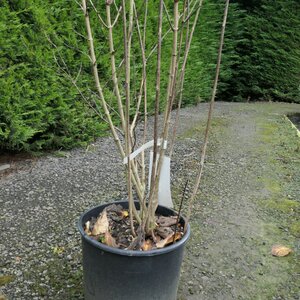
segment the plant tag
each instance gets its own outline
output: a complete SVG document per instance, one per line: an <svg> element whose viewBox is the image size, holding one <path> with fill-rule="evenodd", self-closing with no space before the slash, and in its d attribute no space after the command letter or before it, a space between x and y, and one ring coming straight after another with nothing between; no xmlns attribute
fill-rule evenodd
<svg viewBox="0 0 300 300"><path fill-rule="evenodd" d="M159 184L158 198L158 202L160 206L161 205L171 208L173 208L173 204L171 196L170 181L170 157L164 156ZM150 154L149 173L148 184L148 188L150 191L151 179L151 173L153 161L153 151L151 151ZM157 161L158 163L159 156L157 157Z"/></svg>
<svg viewBox="0 0 300 300"><path fill-rule="evenodd" d="M154 146L154 140L151 140L143 145L139 148L129 155L129 160L131 160L133 159L139 154L143 151L149 148ZM125 157L123 160L123 164L127 164L128 162L128 157ZM158 139L157 141L157 145L160 146L162 142L162 139ZM163 148L166 149L167 147L167 141L164 141Z"/></svg>

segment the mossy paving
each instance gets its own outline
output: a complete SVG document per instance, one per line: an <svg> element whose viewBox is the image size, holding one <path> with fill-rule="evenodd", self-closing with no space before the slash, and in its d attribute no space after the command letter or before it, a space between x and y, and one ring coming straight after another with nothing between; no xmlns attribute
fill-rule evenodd
<svg viewBox="0 0 300 300"><path fill-rule="evenodd" d="M221 126L218 130L216 121L214 131L223 133L211 136L210 143L214 151L209 151L208 162L205 168L201 191L193 209L194 213L192 221L192 236L186 250L179 290L177 299L299 299L300 295L299 281L300 277L299 259L300 249L299 237L300 195L300 140L293 129L284 117L285 113L299 111L299 105L257 103L257 104L240 104L233 106L225 117L227 127ZM293 248L292 256L281 258L271 256L271 247L275 244L282 244ZM192 178L197 172L189 170L189 174ZM188 130L189 139L193 131Z"/></svg>

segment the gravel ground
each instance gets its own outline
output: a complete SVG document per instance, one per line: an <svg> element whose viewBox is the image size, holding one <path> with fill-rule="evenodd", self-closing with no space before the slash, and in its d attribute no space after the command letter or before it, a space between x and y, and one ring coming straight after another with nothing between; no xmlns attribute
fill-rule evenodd
<svg viewBox="0 0 300 300"><path fill-rule="evenodd" d="M186 250L178 294L179 299L300 299L299 279L300 271L299 262L300 244L296 234L284 220L291 216L289 210L279 214L277 207L272 211L263 204L277 197L286 197L296 203L291 213L299 212L296 204L300 202L299 179L299 151L296 158L285 163L284 170L269 158L277 155L272 139L268 138L273 123L277 126L288 126L282 120L285 113L300 112L300 105L262 103L252 104L216 103L215 115L201 192L193 207L192 236ZM77 219L83 211L98 204L122 198L126 195L123 170L111 138L102 138L85 149L78 149L68 152L60 152L36 160L28 159L22 162L22 168L0 179L1 231L0 277L4 299L83 299L80 238L76 228ZM186 179L193 181L196 173L207 110L207 103L182 110L180 129L171 167L174 198L179 195ZM290 257L278 259L270 255L271 246L276 243L286 243L295 251ZM289 173L292 179L279 175Z"/></svg>

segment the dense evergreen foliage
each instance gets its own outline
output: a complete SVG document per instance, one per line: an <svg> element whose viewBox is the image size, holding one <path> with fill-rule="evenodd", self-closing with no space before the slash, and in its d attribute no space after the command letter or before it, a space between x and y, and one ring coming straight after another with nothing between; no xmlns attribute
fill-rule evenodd
<svg viewBox="0 0 300 300"><path fill-rule="evenodd" d="M0 149L35 151L54 148L70 148L88 141L102 133L106 126L93 109L99 105L94 92L86 40L83 36L85 31L82 13L75 1L9 0L0 0L0 89L1 93L0 106ZM246 1L238 0L231 3L230 8L218 96L220 100L233 101L260 100L300 101L299 91L300 49L300 3L296 0L258 0ZM206 0L203 6L191 49L185 80L184 104L187 105L209 100L213 80L224 1ZM115 97L113 96L107 39L107 31L95 26L96 48L101 51L99 71L111 108L115 108ZM158 0L149 1L149 14L148 23L153 30L147 31L146 57L150 54L153 47L156 43L157 13L155 9ZM149 86L148 109L152 110L155 91L155 52L148 61L149 74L147 80ZM170 33L163 42L162 77L162 85L166 86L168 76L171 38ZM132 84L135 88L132 96L135 100L140 83L135 79L142 70L139 53L132 51ZM114 33L117 62L122 60L122 27L117 25ZM138 12L142 15L144 0L139 0ZM76 83L82 94L71 82L70 77L77 79ZM97 22L96 13L91 13L92 22ZM138 37L133 35L133 43L138 45ZM166 1L167 5L172 5L172 1ZM121 67L120 78L124 75ZM164 33L168 30L165 25Z"/></svg>
<svg viewBox="0 0 300 300"><path fill-rule="evenodd" d="M276 1L268 0L238 0L232 3L229 15L229 22L227 28L221 79L219 98L223 100L244 101L255 101L259 100L300 102L300 2L296 0L280 0Z"/></svg>
<svg viewBox="0 0 300 300"><path fill-rule="evenodd" d="M54 60L53 49L47 39L47 34L51 35L54 30L58 31L68 39L74 39L73 26L71 22L61 23L57 29L51 20L57 24L56 13L61 17L68 14L64 9L52 7L51 13L35 0L29 1L0 1L0 89L1 93L0 110L0 145L1 149L36 151L42 149L63 147L68 148L89 140L103 129L103 125L97 121L78 96L71 83L59 74ZM77 60L74 53L69 58L70 63Z"/></svg>

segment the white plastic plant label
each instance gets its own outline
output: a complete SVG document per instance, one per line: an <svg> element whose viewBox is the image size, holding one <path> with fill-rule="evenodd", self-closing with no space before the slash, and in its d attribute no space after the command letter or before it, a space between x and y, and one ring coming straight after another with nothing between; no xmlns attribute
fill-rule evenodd
<svg viewBox="0 0 300 300"><path fill-rule="evenodd" d="M131 160L133 159L139 154L143 151L149 148L154 146L154 140L152 140L143 145L139 148L129 155L129 160ZM128 162L128 157L125 157L123 160L123 164L127 164ZM162 139L158 139L157 143L159 147L160 146L162 142ZM167 141L164 141L164 145L163 146L165 150L167 147Z"/></svg>
<svg viewBox="0 0 300 300"><path fill-rule="evenodd" d="M164 156L161 172L158 195L158 201L159 205L162 205L171 208L173 208L173 204L171 196L170 181L170 157ZM150 154L149 173L148 184L148 188L150 191L151 179L151 173L153 161L153 153L151 150Z"/></svg>

